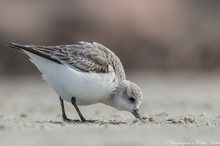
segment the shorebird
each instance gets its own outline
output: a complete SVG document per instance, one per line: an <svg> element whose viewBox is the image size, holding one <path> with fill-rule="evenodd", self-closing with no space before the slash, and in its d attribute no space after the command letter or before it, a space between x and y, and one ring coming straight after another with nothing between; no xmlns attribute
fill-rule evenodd
<svg viewBox="0 0 220 146"><path fill-rule="evenodd" d="M37 67L42 74L42 76L55 91L59 96L61 107L63 120L67 122L74 121L66 117L64 105L64 100L71 103L75 108L82 122L86 122L87 121L79 110L78 105L89 105L97 103L102 103L114 107L119 110L123 110L131 112L136 118L141 119L139 112L139 107L143 100L143 94L141 90L137 85L126 79L124 69L120 60L111 50L101 44L95 42L91 43L81 41L76 44L70 45L45 46L29 45L23 45L12 43L8 46L22 51L30 57L30 61Z"/></svg>

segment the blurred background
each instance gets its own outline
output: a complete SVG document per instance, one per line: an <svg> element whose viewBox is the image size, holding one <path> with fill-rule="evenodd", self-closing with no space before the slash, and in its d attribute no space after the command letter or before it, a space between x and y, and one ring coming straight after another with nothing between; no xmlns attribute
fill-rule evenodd
<svg viewBox="0 0 220 146"><path fill-rule="evenodd" d="M153 0L114 0L110 1L98 0L30 0L0 0L0 47L1 51L0 56L0 74L15 74L22 73L31 74L36 73L35 67L21 54L7 47L8 42L15 42L23 44L55 45L62 44L72 44L81 40L92 42L98 42L103 44L115 52L121 59L125 67L126 71L146 70L167 71L186 70L209 71L215 71L220 69L220 0L201 0L183 1L169 0L165 1Z"/></svg>
<svg viewBox="0 0 220 146"><path fill-rule="evenodd" d="M23 97L30 102L34 99L26 96L29 94L39 96L43 86L40 84L46 85L40 78L40 73L32 63L28 60L26 55L10 48L6 46L11 42L23 44L51 45L72 44L82 40L90 42L98 42L105 45L116 53L123 63L128 79L138 84L143 90L145 99L142 106L144 113L150 113L150 111L176 111L180 113L188 111L192 111L199 112L208 110L212 113L219 113L220 95L219 89L220 82L220 0L196 0L186 1L168 0L164 1L156 0L114 0L110 1L100 0L14 0L0 0L0 47L1 51L0 56L0 98L13 100L16 96L16 105ZM50 93L47 85L45 93L42 96ZM30 87L27 91L25 87ZM52 96L58 96L54 93Z"/></svg>

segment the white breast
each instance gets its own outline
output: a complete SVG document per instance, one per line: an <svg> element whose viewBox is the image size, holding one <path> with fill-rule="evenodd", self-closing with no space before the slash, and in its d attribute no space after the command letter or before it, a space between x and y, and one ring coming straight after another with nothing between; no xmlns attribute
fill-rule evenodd
<svg viewBox="0 0 220 146"><path fill-rule="evenodd" d="M31 57L31 60L37 67L42 73L43 78L48 82L48 83L57 93L60 96L65 100L69 102L71 102L71 98L74 97L76 98L76 102L80 105L84 105L93 104L99 102L104 102L110 95L111 94L114 87L117 82L115 74L112 68L113 67L110 67L111 71L108 73L86 73L79 71L76 70L66 65L60 64L58 64L43 58L31 53L24 51L27 55Z"/></svg>

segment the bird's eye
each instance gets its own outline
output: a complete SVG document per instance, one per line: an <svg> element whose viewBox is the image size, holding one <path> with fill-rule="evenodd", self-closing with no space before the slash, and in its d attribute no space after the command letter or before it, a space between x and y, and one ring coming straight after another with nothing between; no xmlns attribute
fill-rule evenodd
<svg viewBox="0 0 220 146"><path fill-rule="evenodd" d="M134 101L135 103L135 98L131 97L130 96L129 101L133 103Z"/></svg>

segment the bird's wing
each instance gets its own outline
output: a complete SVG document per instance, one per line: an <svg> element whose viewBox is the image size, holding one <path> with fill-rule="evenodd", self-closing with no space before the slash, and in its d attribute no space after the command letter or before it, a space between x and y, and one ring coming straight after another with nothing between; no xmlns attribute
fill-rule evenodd
<svg viewBox="0 0 220 146"><path fill-rule="evenodd" d="M47 46L22 45L17 44L13 43L10 44L11 47L22 49L30 52L57 63L64 64L81 71L84 72L107 73L109 72L109 66L110 64L113 68L115 72L117 77L121 80L125 79L125 75L123 67L118 57L111 51L104 46L100 44L96 43L94 43L82 42L82 41L77 44L69 45Z"/></svg>

